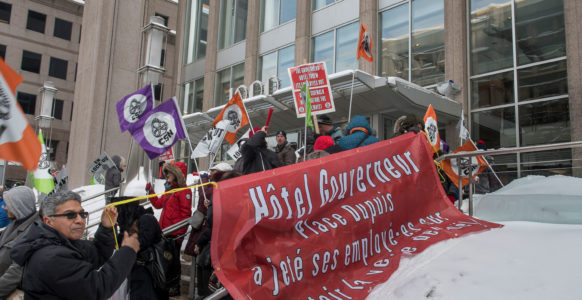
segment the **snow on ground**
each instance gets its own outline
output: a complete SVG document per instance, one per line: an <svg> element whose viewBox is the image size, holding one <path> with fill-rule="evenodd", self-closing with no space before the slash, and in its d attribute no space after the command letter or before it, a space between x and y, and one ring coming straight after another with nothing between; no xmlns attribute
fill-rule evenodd
<svg viewBox="0 0 582 300"><path fill-rule="evenodd" d="M367 299L372 300L396 299L403 300L434 299L460 300L471 299L526 299L531 300L554 299L582 299L582 260L579 255L582 251L582 179L563 176L544 177L540 176L528 176L514 181L497 192L478 197L475 207L478 218L490 221L502 220L503 228L467 235L460 238L437 243L416 256L402 259L399 268L388 281L377 286Z"/></svg>

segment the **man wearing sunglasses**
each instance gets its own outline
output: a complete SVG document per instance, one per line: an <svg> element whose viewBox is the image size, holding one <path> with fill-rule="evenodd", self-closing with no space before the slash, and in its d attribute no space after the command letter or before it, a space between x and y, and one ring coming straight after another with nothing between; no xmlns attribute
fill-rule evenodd
<svg viewBox="0 0 582 300"><path fill-rule="evenodd" d="M115 243L112 229L117 219L117 210L113 207L105 208L101 217L101 223L92 241L82 239L85 230L88 214L81 205L81 197L75 192L61 192L46 197L41 204L41 213L43 217L43 223L34 224L28 233L11 251L11 256L14 261L24 267L21 287L25 293L26 299L107 299L118 289L131 270L136 258L136 254L139 249L137 234L128 235L125 231L121 247L114 252Z"/></svg>

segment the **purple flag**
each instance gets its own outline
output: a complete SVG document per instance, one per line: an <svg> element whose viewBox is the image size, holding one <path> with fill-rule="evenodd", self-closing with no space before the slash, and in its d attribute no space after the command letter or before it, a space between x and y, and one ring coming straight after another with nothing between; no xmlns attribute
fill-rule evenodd
<svg viewBox="0 0 582 300"><path fill-rule="evenodd" d="M119 101L116 106L121 130L123 132L132 128L144 114L152 110L153 106L153 91L151 85L147 85L141 89L126 96Z"/></svg>
<svg viewBox="0 0 582 300"><path fill-rule="evenodd" d="M185 128L175 98L171 98L145 114L129 129L133 137L145 151L150 159L153 159L166 151L175 144L176 140L186 138Z"/></svg>

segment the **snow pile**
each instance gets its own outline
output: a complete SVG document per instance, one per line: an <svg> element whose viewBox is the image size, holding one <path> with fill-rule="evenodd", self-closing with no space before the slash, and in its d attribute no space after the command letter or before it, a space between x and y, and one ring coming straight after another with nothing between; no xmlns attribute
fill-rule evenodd
<svg viewBox="0 0 582 300"><path fill-rule="evenodd" d="M516 220L538 222L564 224L582 224L582 188L582 179L558 175L549 177L539 176L530 176L515 180L498 191L476 198L475 205L475 216L481 219L495 222Z"/></svg>

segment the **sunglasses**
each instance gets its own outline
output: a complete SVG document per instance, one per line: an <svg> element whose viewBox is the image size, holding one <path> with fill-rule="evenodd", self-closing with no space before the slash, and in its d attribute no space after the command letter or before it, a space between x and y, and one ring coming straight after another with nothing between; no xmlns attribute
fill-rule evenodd
<svg viewBox="0 0 582 300"><path fill-rule="evenodd" d="M78 214L82 219L86 219L88 217L89 213L89 212L82 211L80 212L72 212L61 214L56 214L48 216L50 217L65 217L70 220L75 220Z"/></svg>

